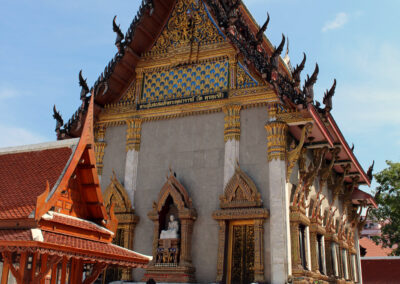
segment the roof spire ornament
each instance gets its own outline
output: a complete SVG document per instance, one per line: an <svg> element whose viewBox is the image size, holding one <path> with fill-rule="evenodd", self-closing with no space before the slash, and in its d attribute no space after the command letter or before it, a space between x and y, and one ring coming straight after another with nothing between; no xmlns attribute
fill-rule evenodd
<svg viewBox="0 0 400 284"><path fill-rule="evenodd" d="M81 87L80 99L83 100L87 99L86 98L86 96L89 92L89 88L86 81L87 81L87 79L83 79L82 72L82 70L80 70L79 75L79 84Z"/></svg>
<svg viewBox="0 0 400 284"><path fill-rule="evenodd" d="M295 87L299 87L301 81L300 77L301 73L303 70L305 66L306 59L306 55L307 54L303 53L303 59L299 66L298 64L292 73L293 78L295 83Z"/></svg>
<svg viewBox="0 0 400 284"><path fill-rule="evenodd" d="M124 38L124 36L122 32L121 31L120 26L116 24L116 17L118 16L114 16L113 21L113 31L117 34L115 42L116 47L118 48L118 52L121 54L125 53L124 52L124 48L122 42L122 41Z"/></svg>
<svg viewBox="0 0 400 284"><path fill-rule="evenodd" d="M315 69L313 73L310 78L307 74L307 80L306 80L304 85L303 92L305 96L306 104L312 104L314 101L314 92L313 87L317 80L318 75L319 71L319 67L317 63Z"/></svg>
<svg viewBox="0 0 400 284"><path fill-rule="evenodd" d="M369 168L367 172L367 177L368 177L371 182L373 178L372 172L373 174L374 163L374 159L373 162Z"/></svg>
<svg viewBox="0 0 400 284"><path fill-rule="evenodd" d="M330 112L332 109L332 98L334 95L336 87L336 79L334 79L334 82L330 90L329 91L327 90L324 95L323 102L325 105L325 112Z"/></svg>
<svg viewBox="0 0 400 284"><path fill-rule="evenodd" d="M285 37L282 33L282 38L281 42L277 48L275 50L270 59L270 63L272 68L271 75L271 79L272 81L276 81L278 77L278 71L279 61L279 57L283 50L285 42Z"/></svg>
<svg viewBox="0 0 400 284"><path fill-rule="evenodd" d="M61 127L62 127L64 123L62 117L58 111L57 110L55 104L53 107L53 117L56 121L56 126L55 131L57 134L58 137L61 133Z"/></svg>
<svg viewBox="0 0 400 284"><path fill-rule="evenodd" d="M289 51L289 38L287 38L287 46L285 55L283 59L283 60L287 66L291 73L293 70L290 60Z"/></svg>
<svg viewBox="0 0 400 284"><path fill-rule="evenodd" d="M268 26L270 19L269 13L267 13L267 17L266 21L263 25L259 30L256 35L257 43L260 44L262 43L263 37L264 34Z"/></svg>

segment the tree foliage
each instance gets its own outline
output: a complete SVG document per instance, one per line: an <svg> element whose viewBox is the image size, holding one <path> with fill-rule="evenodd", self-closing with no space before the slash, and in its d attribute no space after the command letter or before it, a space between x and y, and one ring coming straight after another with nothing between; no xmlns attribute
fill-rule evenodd
<svg viewBox="0 0 400 284"><path fill-rule="evenodd" d="M376 243L380 243L384 247L393 248L392 255L400 255L400 163L394 163L390 161L385 161L389 167L374 175L375 178L379 185L376 189L376 194L375 198L378 205L378 208L371 211L372 218L380 223L382 227L381 226L382 236L373 238Z"/></svg>

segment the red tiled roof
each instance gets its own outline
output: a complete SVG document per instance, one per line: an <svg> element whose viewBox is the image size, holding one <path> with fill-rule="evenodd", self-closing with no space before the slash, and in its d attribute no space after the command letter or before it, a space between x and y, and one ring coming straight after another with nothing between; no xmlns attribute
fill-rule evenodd
<svg viewBox="0 0 400 284"><path fill-rule="evenodd" d="M110 243L104 243L56 233L42 231L44 239L44 242L33 241L30 230L0 230L0 252L8 250L11 248L19 250L28 250L33 251L38 250L42 253L56 254L61 256L65 256L79 258L86 260L94 260L106 263L132 267L143 266L149 262L150 258L127 249L115 245Z"/></svg>
<svg viewBox="0 0 400 284"><path fill-rule="evenodd" d="M78 218L54 212L51 212L52 217L48 218L52 222L66 225L96 232L104 233L113 235L113 233L107 229L89 221ZM45 216L44 219L48 219Z"/></svg>
<svg viewBox="0 0 400 284"><path fill-rule="evenodd" d="M366 253L365 257L369 257L388 256L392 251L392 249L388 248L383 248L382 246L378 245L375 244L375 242L365 237L363 238L361 238L359 242L359 245L366 249Z"/></svg>
<svg viewBox="0 0 400 284"><path fill-rule="evenodd" d="M72 153L71 148L67 147L50 149L39 151L33 151L5 154L0 154L0 219L8 219L25 218L34 210L37 196L44 192L46 188L46 181L48 181L51 189L54 185L59 177Z"/></svg>

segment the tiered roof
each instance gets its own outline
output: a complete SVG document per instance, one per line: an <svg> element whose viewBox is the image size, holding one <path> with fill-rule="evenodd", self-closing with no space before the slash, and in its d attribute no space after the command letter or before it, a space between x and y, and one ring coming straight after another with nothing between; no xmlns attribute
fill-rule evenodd
<svg viewBox="0 0 400 284"><path fill-rule="evenodd" d="M113 205L108 214L104 205L98 179L95 163L93 133L93 98L87 111L88 112L81 138L18 148L0 149L0 252L38 252L44 254L70 257L100 263L131 267L143 267L149 262L150 258L118 246L111 243L116 230L117 221L113 213Z"/></svg>

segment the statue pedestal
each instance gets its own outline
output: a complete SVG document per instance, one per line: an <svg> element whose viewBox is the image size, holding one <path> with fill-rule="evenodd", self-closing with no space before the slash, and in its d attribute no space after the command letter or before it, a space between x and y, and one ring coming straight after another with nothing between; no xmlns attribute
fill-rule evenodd
<svg viewBox="0 0 400 284"><path fill-rule="evenodd" d="M146 270L146 273L142 281L146 281L152 277L156 282L182 282L186 283L195 282L194 273L194 268L190 265L185 264L181 263L179 256L180 256L180 239L160 239L158 242L157 254L156 257Z"/></svg>

